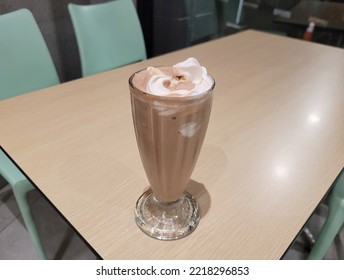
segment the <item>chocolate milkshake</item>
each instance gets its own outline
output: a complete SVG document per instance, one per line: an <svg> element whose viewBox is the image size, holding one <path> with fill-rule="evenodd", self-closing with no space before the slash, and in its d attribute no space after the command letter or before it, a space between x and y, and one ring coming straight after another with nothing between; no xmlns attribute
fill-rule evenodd
<svg viewBox="0 0 344 280"><path fill-rule="evenodd" d="M207 74L206 69L200 65L196 59L190 58L185 61L169 67L147 68L132 75L129 81L133 118L138 147L143 165L153 193L143 195L138 202L136 212L138 225L145 233L152 235L152 225L147 225L152 218L155 223L163 223L155 212L164 211L163 216L178 217L178 222L183 224L178 226L171 224L171 219L166 223L170 223L171 231L176 228L181 231L180 227L185 228L186 232L181 234L168 232L168 226L164 225L161 229L155 229L155 238L162 239L177 239L191 232L197 225L199 218L199 212L198 207L192 196L184 192L196 163L206 132L211 110L214 84L214 80ZM154 212L147 215L147 211Z"/></svg>

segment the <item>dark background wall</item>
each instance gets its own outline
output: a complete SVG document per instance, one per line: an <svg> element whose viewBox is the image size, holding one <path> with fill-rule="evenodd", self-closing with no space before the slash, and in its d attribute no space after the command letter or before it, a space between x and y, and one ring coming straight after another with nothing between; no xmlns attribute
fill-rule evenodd
<svg viewBox="0 0 344 280"><path fill-rule="evenodd" d="M133 0L137 7L145 39L147 53L149 57L212 39L223 34L216 34L217 18L214 1L206 0ZM75 36L67 6L70 2L78 4L93 4L105 2L109 0L0 0L0 15L22 8L27 8L32 12L41 30L49 49L57 69L61 82L72 80L81 77L80 60ZM289 9L302 0L247 0L246 2L257 3L259 7L255 9L244 6L242 17L244 27L267 31L293 34L292 30L274 22L272 12L273 8ZM235 31L231 31L225 34L230 34Z"/></svg>
<svg viewBox="0 0 344 280"><path fill-rule="evenodd" d="M170 51L196 43L210 39L214 33L215 25L214 2L207 0L133 0L137 7L145 39L147 53L148 57ZM81 70L78 50L75 36L67 6L71 2L77 4L93 4L105 2L109 0L27 0L23 1L17 0L0 0L0 14L4 14L18 9L25 8L29 9L35 18L39 26L47 44L57 69L61 82L72 80L81 77ZM169 32L166 32L166 28L170 28ZM180 30L176 31L176 25ZM171 24L174 26L171 30Z"/></svg>
<svg viewBox="0 0 344 280"><path fill-rule="evenodd" d="M61 0L0 0L0 14L4 14L21 8L26 8L30 10L34 16L40 28L45 39L57 69L61 82L72 80L80 77L81 73L79 56L75 37L67 7L68 3L72 2L78 4L86 4L106 2L105 0L72 0L74 1Z"/></svg>

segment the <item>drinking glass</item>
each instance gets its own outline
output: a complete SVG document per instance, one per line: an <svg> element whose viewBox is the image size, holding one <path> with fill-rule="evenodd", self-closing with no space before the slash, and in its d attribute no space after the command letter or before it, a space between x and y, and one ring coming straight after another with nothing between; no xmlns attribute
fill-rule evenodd
<svg viewBox="0 0 344 280"><path fill-rule="evenodd" d="M162 240L173 240L181 238L193 232L199 223L200 215L199 207L194 197L185 190L199 155L206 132L210 115L215 84L214 79L210 76L212 84L208 90L199 94L191 96L157 96L142 91L135 87L134 78L138 72L129 77L129 85L133 120L137 143L143 166L150 185L149 190L143 193L136 203L135 216L136 223L143 232L151 237Z"/></svg>

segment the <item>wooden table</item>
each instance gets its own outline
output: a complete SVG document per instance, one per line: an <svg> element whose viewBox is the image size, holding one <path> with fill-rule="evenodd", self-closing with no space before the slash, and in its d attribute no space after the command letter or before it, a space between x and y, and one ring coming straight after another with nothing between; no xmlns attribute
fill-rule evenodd
<svg viewBox="0 0 344 280"><path fill-rule="evenodd" d="M304 26L308 26L310 17L314 16L327 22L325 25L318 24L317 28L321 27L322 28L338 30L344 31L344 4L340 3L336 3L315 1L302 1L295 6L295 7L291 9L291 16L288 18L280 17L276 17L277 21Z"/></svg>
<svg viewBox="0 0 344 280"><path fill-rule="evenodd" d="M314 1L302 1L295 6L291 11L291 17L284 17L278 16L274 17L274 21L292 26L294 28L289 28L288 34L292 37L302 38L305 31L309 23L309 19L314 16L317 18L316 25L313 36L313 41L329 45L340 47L344 48L343 42L344 20L344 3L338 3Z"/></svg>
<svg viewBox="0 0 344 280"><path fill-rule="evenodd" d="M246 31L231 36L192 47L139 63L0 102L0 141L3 148L60 212L104 259L279 259L284 253L326 193L344 165L344 52L340 49L253 31ZM140 160L133 129L127 80L131 73L149 65L172 64L194 55L206 66L217 82L212 114L206 138L188 190L197 197L201 208L201 221L196 231L186 238L177 241L165 242L149 238L139 230L134 221L134 207L137 199L148 184Z"/></svg>

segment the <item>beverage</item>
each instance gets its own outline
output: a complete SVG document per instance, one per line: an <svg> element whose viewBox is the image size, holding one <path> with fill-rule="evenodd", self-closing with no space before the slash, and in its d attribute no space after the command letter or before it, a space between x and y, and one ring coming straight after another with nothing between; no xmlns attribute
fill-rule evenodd
<svg viewBox="0 0 344 280"><path fill-rule="evenodd" d="M214 84L214 80L194 61L190 60L179 64L186 67L177 70L173 67L147 68L132 75L129 81L131 96L132 112L138 147L143 165L152 190L153 194L144 194L138 204L137 215L139 219L138 223L141 229L147 227L147 220L159 220L157 216L141 217L147 214L147 208L153 208L157 211L165 211L164 217L178 217L179 221L185 215L182 227L190 227L187 220L193 215L197 215L193 226L196 227L199 219L199 212L197 204L189 194L183 194L195 165L205 136L211 110ZM155 238L164 239L176 239L174 235L169 233L167 237L160 237L166 233L166 224L162 231L157 228ZM202 69L205 76L206 82L199 77ZM144 232L152 232L152 228L144 230ZM196 78L197 85L193 82Z"/></svg>

